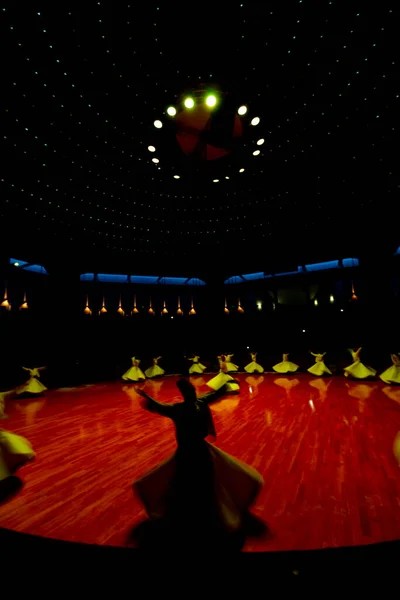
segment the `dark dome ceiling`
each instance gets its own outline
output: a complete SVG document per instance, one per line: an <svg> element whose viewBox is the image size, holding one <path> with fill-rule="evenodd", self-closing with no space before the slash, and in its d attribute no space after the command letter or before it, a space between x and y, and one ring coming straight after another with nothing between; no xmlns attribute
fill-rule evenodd
<svg viewBox="0 0 400 600"><path fill-rule="evenodd" d="M1 16L6 28L7 71L3 76L2 111L6 157L1 196L1 237L12 255L42 263L75 258L83 271L137 272L196 275L286 269L304 262L358 255L372 246L398 245L398 200L400 184L397 143L400 87L397 8L386 3L373 4L322 0L299 1L223 5L173 3L140 5L124 2L92 2L75 10L71 3L4 9ZM220 100L204 130L193 129L189 119L182 128L182 101L190 95L198 105L212 90ZM248 114L239 118L244 132L234 136L236 112L241 105L248 106ZM205 160L207 147L223 148L222 158ZM189 139L192 150L185 154L178 133ZM169 118L165 110L172 105L179 109L177 118ZM262 120L255 128L249 123L257 115ZM161 130L153 126L158 118L165 124Z"/></svg>

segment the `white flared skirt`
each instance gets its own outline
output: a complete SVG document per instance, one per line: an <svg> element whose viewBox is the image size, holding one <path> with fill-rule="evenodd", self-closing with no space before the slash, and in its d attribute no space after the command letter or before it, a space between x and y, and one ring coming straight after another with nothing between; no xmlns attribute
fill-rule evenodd
<svg viewBox="0 0 400 600"><path fill-rule="evenodd" d="M255 373L260 373L260 374L264 373L264 370L262 366L255 362L253 362L251 363L245 367L245 371L250 374Z"/></svg>
<svg viewBox="0 0 400 600"><path fill-rule="evenodd" d="M299 367L298 365L289 361L284 361L274 366L273 369L276 372L282 374L290 373L294 373L298 371Z"/></svg>
<svg viewBox="0 0 400 600"><path fill-rule="evenodd" d="M0 481L4 480L12 475L21 467L35 457L35 454L29 442L24 438L15 434L0 430Z"/></svg>
<svg viewBox="0 0 400 600"><path fill-rule="evenodd" d="M190 367L189 372L189 374L192 375L202 375L206 369L206 367L200 363L195 363Z"/></svg>
<svg viewBox="0 0 400 600"><path fill-rule="evenodd" d="M226 386L227 392L236 392L240 390L240 387L231 376L225 373L221 372L219 374L207 383L207 386L213 390L216 391L220 390L222 387Z"/></svg>
<svg viewBox="0 0 400 600"><path fill-rule="evenodd" d="M160 377L164 375L165 373L165 371L157 365L154 366L146 370L145 373L146 377L152 379L150 378Z"/></svg>
<svg viewBox="0 0 400 600"><path fill-rule="evenodd" d="M370 377L376 377L377 371L371 368L364 365L359 361L357 361L350 366L344 369L346 377L351 377L357 379L366 379Z"/></svg>
<svg viewBox="0 0 400 600"><path fill-rule="evenodd" d="M263 479L257 471L231 456L227 454L210 444L206 443L213 467L213 484L216 506L221 521L226 531L235 532L241 528L243 515L253 504L263 485ZM168 496L177 474L177 453L147 475L133 484L133 488L143 503L149 518L153 520L160 519L168 516ZM196 520L196 516L202 508L198 505L196 494L193 490L193 498L188 500L192 506L193 519ZM184 493L190 497L190 488Z"/></svg>
<svg viewBox="0 0 400 600"><path fill-rule="evenodd" d="M33 377L26 382L27 383L23 385L16 391L17 395L21 395L26 393L33 394L41 394L48 390L37 378Z"/></svg>
<svg viewBox="0 0 400 600"><path fill-rule="evenodd" d="M319 377L326 375L332 375L332 373L325 364L324 362L317 362L319 363L315 363L312 367L308 369L308 372L313 375Z"/></svg>
<svg viewBox="0 0 400 600"><path fill-rule="evenodd" d="M380 379L384 382L388 384L396 384L400 385L400 366L394 366L394 365L388 369L383 373L380 375Z"/></svg>
<svg viewBox="0 0 400 600"><path fill-rule="evenodd" d="M137 367L132 367L121 377L125 381L129 381L136 382L140 380L145 380L145 376L141 369Z"/></svg>

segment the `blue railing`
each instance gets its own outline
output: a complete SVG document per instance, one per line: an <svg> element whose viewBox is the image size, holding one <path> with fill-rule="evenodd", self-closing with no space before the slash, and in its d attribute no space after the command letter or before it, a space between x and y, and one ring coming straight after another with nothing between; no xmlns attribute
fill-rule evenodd
<svg viewBox="0 0 400 600"><path fill-rule="evenodd" d="M265 273L258 273L247 275L240 275L231 277L225 281L225 285L231 285L243 283L247 281L251 281L281 277L289 277L307 272L317 272L342 268L354 268L359 266L359 260L351 258L349 259L343 259L342 261L338 260L325 262L302 266L299 266L296 271L269 274Z"/></svg>

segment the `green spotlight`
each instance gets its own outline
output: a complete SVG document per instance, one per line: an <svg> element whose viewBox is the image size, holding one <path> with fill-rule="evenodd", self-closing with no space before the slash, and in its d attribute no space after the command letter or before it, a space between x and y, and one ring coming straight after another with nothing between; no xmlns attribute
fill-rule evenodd
<svg viewBox="0 0 400 600"><path fill-rule="evenodd" d="M188 97L185 101L184 104L186 108L191 109L194 107L195 103L193 99L193 98Z"/></svg>
<svg viewBox="0 0 400 600"><path fill-rule="evenodd" d="M211 108L215 107L217 103L217 99L215 95L211 95L207 97L206 102L207 106Z"/></svg>

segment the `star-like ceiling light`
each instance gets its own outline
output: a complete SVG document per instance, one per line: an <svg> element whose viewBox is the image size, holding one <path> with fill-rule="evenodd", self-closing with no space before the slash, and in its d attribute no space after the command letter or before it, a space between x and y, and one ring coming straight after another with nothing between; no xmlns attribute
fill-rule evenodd
<svg viewBox="0 0 400 600"><path fill-rule="evenodd" d="M253 156L258 156L262 153L261 152L260 150L255 150L257 151L253 152Z"/></svg>
<svg viewBox="0 0 400 600"><path fill-rule="evenodd" d="M257 145L260 146L261 146L265 143L265 139L261 139L257 141Z"/></svg>
<svg viewBox="0 0 400 600"><path fill-rule="evenodd" d="M167 109L167 111L168 115L172 117L176 116L177 112L176 108L172 106Z"/></svg>
<svg viewBox="0 0 400 600"><path fill-rule="evenodd" d="M252 126L256 126L259 125L259 124L261 120L259 117L256 117L252 119L251 124Z"/></svg>
<svg viewBox="0 0 400 600"><path fill-rule="evenodd" d="M149 146L148 149L150 152L154 153L156 150L157 149L153 146Z"/></svg>
<svg viewBox="0 0 400 600"><path fill-rule="evenodd" d="M206 102L207 106L211 108L215 107L217 104L217 100L216 96L212 95L211 95L207 97Z"/></svg>
<svg viewBox="0 0 400 600"><path fill-rule="evenodd" d="M244 173L245 171L245 169L243 168L239 170L239 173Z"/></svg>
<svg viewBox="0 0 400 600"><path fill-rule="evenodd" d="M152 161L153 163L158 164L160 162L158 158L153 158Z"/></svg>
<svg viewBox="0 0 400 600"><path fill-rule="evenodd" d="M247 114L248 110L247 106L243 105L238 110L238 114L241 116L243 116Z"/></svg>
<svg viewBox="0 0 400 600"><path fill-rule="evenodd" d="M174 179L179 180L180 178L180 176L178 175L174 175Z"/></svg>
<svg viewBox="0 0 400 600"><path fill-rule="evenodd" d="M163 123L159 120L156 120L154 123L155 128L160 129L163 127Z"/></svg>

